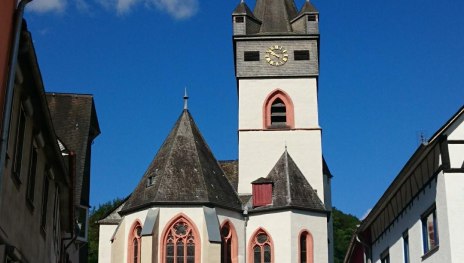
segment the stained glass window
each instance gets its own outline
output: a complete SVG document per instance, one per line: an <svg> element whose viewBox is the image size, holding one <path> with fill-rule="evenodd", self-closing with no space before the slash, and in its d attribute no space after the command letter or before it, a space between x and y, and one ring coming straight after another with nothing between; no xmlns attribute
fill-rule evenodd
<svg viewBox="0 0 464 263"><path fill-rule="evenodd" d="M252 240L253 256L253 262L256 263L272 263L272 245L269 237L267 233L262 230L260 230L255 236Z"/></svg>
<svg viewBox="0 0 464 263"><path fill-rule="evenodd" d="M136 222L132 228L132 231L130 232L129 239L129 262L134 263L139 263L140 261L141 247L141 234L142 228L139 222Z"/></svg>
<svg viewBox="0 0 464 263"><path fill-rule="evenodd" d="M313 240L311 235L308 231L304 231L300 234L299 245L299 250L300 248L299 255L299 263L313 263Z"/></svg>
<svg viewBox="0 0 464 263"><path fill-rule="evenodd" d="M233 262L232 257L232 243L237 241L234 240L234 235L233 231L230 226L229 222L227 222L222 226L221 231L221 236L222 240L221 249L221 263L231 263Z"/></svg>
<svg viewBox="0 0 464 263"><path fill-rule="evenodd" d="M193 230L189 222L185 219L181 217L174 222L167 232L165 242L165 263L195 263L195 240L196 238Z"/></svg>

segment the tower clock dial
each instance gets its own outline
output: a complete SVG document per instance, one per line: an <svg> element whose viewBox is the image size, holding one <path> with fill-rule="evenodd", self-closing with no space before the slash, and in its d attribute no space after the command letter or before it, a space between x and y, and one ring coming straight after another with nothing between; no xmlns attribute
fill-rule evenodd
<svg viewBox="0 0 464 263"><path fill-rule="evenodd" d="M288 53L286 49L282 46L278 45L273 45L267 49L265 53L266 53L265 58L268 63L273 66L281 66L285 64L288 60Z"/></svg>

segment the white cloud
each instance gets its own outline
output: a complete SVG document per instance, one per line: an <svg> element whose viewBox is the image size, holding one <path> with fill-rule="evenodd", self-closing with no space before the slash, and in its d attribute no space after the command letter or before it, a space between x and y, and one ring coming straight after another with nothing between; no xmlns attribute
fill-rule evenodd
<svg viewBox="0 0 464 263"><path fill-rule="evenodd" d="M199 4L198 0L95 0L105 8L109 10L115 10L119 15L128 13L136 6L140 4L147 8L153 7L158 10L166 13L175 19L180 20L189 18L193 16L198 12Z"/></svg>
<svg viewBox="0 0 464 263"><path fill-rule="evenodd" d="M52 12L61 12L65 9L67 4L67 0L34 0L28 5L27 9L32 11L35 12L41 13Z"/></svg>
<svg viewBox="0 0 464 263"><path fill-rule="evenodd" d="M180 20L189 18L195 15L198 11L199 4L197 0L151 0L155 7L162 11L166 12L174 18Z"/></svg>
<svg viewBox="0 0 464 263"><path fill-rule="evenodd" d="M117 0L116 7L118 13L121 14L129 12L134 5L138 3L136 2L141 2L138 0Z"/></svg>

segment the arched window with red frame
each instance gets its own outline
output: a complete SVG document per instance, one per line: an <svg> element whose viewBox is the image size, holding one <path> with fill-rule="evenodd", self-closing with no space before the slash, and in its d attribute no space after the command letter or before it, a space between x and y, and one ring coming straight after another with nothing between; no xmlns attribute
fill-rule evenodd
<svg viewBox="0 0 464 263"><path fill-rule="evenodd" d="M194 224L184 215L182 214L172 219L163 232L163 241L161 249L163 263L200 263L200 237Z"/></svg>
<svg viewBox="0 0 464 263"><path fill-rule="evenodd" d="M281 90L275 90L267 97L263 106L263 117L264 125L263 125L265 129L285 129L294 128L294 110L292 101L288 95L288 94Z"/></svg>
<svg viewBox="0 0 464 263"><path fill-rule="evenodd" d="M141 247L141 237L142 227L139 221L137 220L132 226L130 232L129 231L128 246L128 262L133 263L140 263Z"/></svg>
<svg viewBox="0 0 464 263"><path fill-rule="evenodd" d="M304 230L300 233L299 238L299 262L302 263L313 263L313 240L312 236L310 232L306 230Z"/></svg>
<svg viewBox="0 0 464 263"><path fill-rule="evenodd" d="M274 263L273 244L272 239L268 233L263 229L258 229L252 236L249 242L249 248L248 252L249 256L248 258L251 263Z"/></svg>
<svg viewBox="0 0 464 263"><path fill-rule="evenodd" d="M222 241L221 246L221 263L236 263L238 259L238 252L237 235L235 229L233 225L230 221L226 220L222 225L221 230L221 237Z"/></svg>

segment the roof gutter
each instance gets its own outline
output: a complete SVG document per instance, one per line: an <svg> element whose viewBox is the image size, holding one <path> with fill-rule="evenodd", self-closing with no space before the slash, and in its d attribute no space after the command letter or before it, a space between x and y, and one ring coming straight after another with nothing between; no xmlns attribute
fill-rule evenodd
<svg viewBox="0 0 464 263"><path fill-rule="evenodd" d="M7 144L8 139L11 113L12 109L12 105L14 90L15 76L17 64L19 48L19 44L24 13L25 8L28 3L33 0L21 0L18 5L16 11L15 27L13 33L13 41L12 50L10 54L9 69L7 76L8 80L5 93L5 101L3 115L3 122L1 134L0 149L0 192L1 190L1 185L5 172ZM1 194L0 196L0 202L1 200Z"/></svg>

